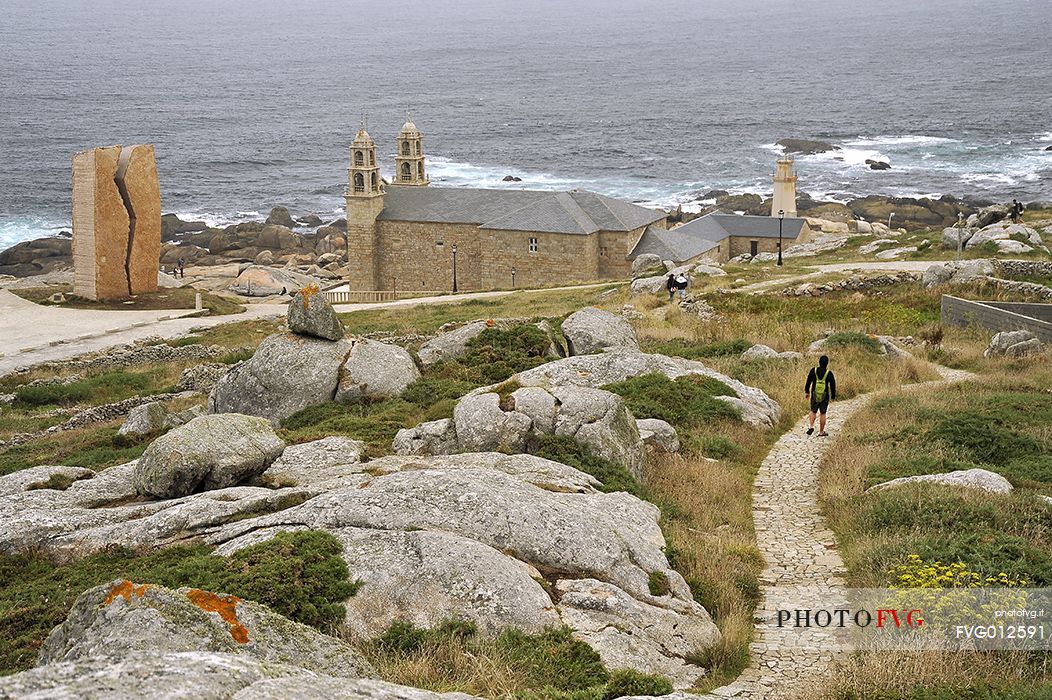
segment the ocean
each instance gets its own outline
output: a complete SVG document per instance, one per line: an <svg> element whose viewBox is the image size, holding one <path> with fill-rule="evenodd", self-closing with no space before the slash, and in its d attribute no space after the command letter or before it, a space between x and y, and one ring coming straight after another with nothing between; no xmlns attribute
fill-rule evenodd
<svg viewBox="0 0 1052 700"><path fill-rule="evenodd" d="M929 195L948 193L997 199L1052 200L1052 69L1052 0L662 0L388 0L368 3L348 0L2 0L0 24L0 248L70 226L70 156L79 149L119 143L156 143L164 210L216 224L259 218L275 205L335 218L341 210L350 142L363 118L380 147L381 166L390 175L396 135L408 110L423 133L434 186L585 188L635 201L664 205L691 201L709 189L768 192L778 138L817 138L841 145L841 151L798 158L800 188L814 196L841 200L862 194ZM866 158L890 160L892 170L871 171Z"/></svg>

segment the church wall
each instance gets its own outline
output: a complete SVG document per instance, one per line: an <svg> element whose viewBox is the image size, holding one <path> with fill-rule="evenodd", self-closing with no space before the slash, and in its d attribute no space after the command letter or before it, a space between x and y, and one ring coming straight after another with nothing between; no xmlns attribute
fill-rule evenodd
<svg viewBox="0 0 1052 700"><path fill-rule="evenodd" d="M603 279L616 278L625 279L631 277L631 268L632 262L628 257L637 242L642 234L645 226L630 232L621 232L599 231L598 236L599 255L598 260L598 277Z"/></svg>
<svg viewBox="0 0 1052 700"><path fill-rule="evenodd" d="M447 291L452 289L452 244L458 245L457 274L459 292L512 287L511 269L516 268L515 287L531 287L590 281L599 278L599 236L510 231L484 230L472 224L452 224L421 222L380 221L377 250L379 264L377 290ZM538 238L538 251L530 253L530 238Z"/></svg>
<svg viewBox="0 0 1052 700"><path fill-rule="evenodd" d="M483 243L481 247L483 288L500 288L511 287L511 268L516 268L515 287L533 287L593 281L599 278L599 238L597 234L584 235L492 230L479 229ZM530 252L530 238L537 238L538 252Z"/></svg>

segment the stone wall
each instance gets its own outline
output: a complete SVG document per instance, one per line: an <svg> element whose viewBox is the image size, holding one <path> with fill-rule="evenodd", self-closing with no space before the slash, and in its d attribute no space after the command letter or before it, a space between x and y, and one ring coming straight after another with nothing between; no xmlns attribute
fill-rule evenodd
<svg viewBox="0 0 1052 700"><path fill-rule="evenodd" d="M459 292L512 287L512 269L515 268L514 286L532 287L593 281L602 278L626 278L630 276L630 263L625 256L642 232L607 232L585 235L479 229L476 224L456 224L381 220L377 222L375 254L377 272L374 289L412 291L452 291L452 245L457 245L457 279ZM369 278L364 264L354 259L368 248L356 242L366 238L364 230L351 234L352 289L366 289L355 282L354 270L359 269L363 280ZM537 252L530 251L530 238L537 238ZM606 256L600 256L600 246L606 247Z"/></svg>
<svg viewBox="0 0 1052 700"><path fill-rule="evenodd" d="M754 238L733 236L728 238L729 255L727 259L751 253L751 241L757 241L757 253L777 253L778 247L778 238L758 237ZM787 250L790 245L796 242L795 239L783 238L783 253Z"/></svg>
<svg viewBox="0 0 1052 700"><path fill-rule="evenodd" d="M1045 343L1052 343L1052 321L1040 319L1049 317L1051 305L1041 304L981 302L962 299L948 295L943 295L941 303L941 318L944 324L962 326L977 325L994 333L1002 331L1028 330Z"/></svg>

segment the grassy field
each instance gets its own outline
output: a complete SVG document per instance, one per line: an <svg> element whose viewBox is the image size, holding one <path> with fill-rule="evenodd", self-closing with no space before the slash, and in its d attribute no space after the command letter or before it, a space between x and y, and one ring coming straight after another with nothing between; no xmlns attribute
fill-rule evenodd
<svg viewBox="0 0 1052 700"><path fill-rule="evenodd" d="M900 585L928 567L947 572L952 564L961 570L948 579L961 586L973 578L991 585L1014 584L1047 587L1052 581L1052 508L1036 496L1052 494L1052 367L1047 359L1026 361L984 360L976 367L983 373L974 380L929 391L891 391L878 398L848 421L842 436L830 449L821 470L821 500L849 571L849 584L858 587ZM854 657L819 695L823 698L894 698L949 697L1015 698L1052 696L1052 670L1047 655L999 653L926 653ZM865 494L865 489L893 478L981 467L1005 476L1016 489L1010 494L998 495L946 487L914 485ZM905 673L887 673L889 662Z"/></svg>

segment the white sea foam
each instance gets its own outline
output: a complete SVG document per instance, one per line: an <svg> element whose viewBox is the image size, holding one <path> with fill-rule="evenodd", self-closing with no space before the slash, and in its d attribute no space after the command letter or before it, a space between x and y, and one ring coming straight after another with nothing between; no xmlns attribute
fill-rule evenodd
<svg viewBox="0 0 1052 700"><path fill-rule="evenodd" d="M856 139L843 142L847 146L865 147L882 146L893 146L891 147L960 143L959 139L919 135L881 135L883 136L868 137L860 136Z"/></svg>

